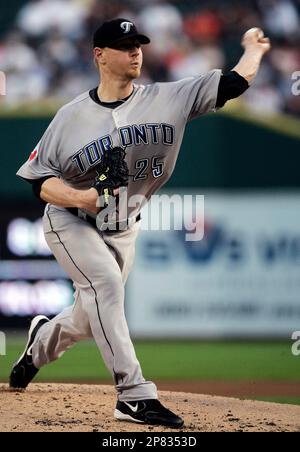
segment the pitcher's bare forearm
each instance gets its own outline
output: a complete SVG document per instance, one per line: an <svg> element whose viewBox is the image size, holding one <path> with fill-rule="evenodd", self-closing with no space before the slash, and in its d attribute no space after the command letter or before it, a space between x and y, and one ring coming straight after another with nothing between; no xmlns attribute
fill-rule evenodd
<svg viewBox="0 0 300 452"><path fill-rule="evenodd" d="M271 46L269 38L264 37L264 34L262 30L258 28L252 28L245 33L242 40L242 46L244 47L245 51L238 64L232 69L238 73L250 83L254 80L260 67L261 61L265 53L266 53L270 50Z"/></svg>
<svg viewBox="0 0 300 452"><path fill-rule="evenodd" d="M246 79L249 84L253 81L256 76L259 69L263 54L260 50L254 49L247 49L244 53L239 62L233 69L235 71L239 74L245 79Z"/></svg>
<svg viewBox="0 0 300 452"><path fill-rule="evenodd" d="M66 185L63 181L55 177L47 179L42 185L41 188L40 196L44 201L63 207L75 207L87 210L91 212L98 213L99 209L96 205L98 197L97 191L93 188L86 190L81 190L75 189Z"/></svg>

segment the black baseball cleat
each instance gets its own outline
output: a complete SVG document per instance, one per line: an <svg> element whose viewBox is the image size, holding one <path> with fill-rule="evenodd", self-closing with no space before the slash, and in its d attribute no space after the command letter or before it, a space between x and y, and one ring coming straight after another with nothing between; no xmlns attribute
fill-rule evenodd
<svg viewBox="0 0 300 452"><path fill-rule="evenodd" d="M37 373L39 370L34 365L32 361L32 346L37 332L41 326L45 323L49 321L49 319L42 315L40 315L33 318L30 327L28 334L28 340L23 353L19 359L14 365L9 378L9 384L10 388L19 389L25 389Z"/></svg>
<svg viewBox="0 0 300 452"><path fill-rule="evenodd" d="M184 424L184 420L166 408L156 399L147 399L144 400L125 402L118 401L116 407L114 414L114 417L119 420L130 421L147 424L156 425L162 425L174 428L182 428Z"/></svg>

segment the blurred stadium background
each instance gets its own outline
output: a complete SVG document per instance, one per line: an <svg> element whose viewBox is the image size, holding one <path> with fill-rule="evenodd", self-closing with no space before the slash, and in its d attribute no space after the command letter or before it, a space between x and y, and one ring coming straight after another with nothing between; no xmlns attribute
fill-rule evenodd
<svg viewBox="0 0 300 452"><path fill-rule="evenodd" d="M7 95L0 97L1 172L0 185L1 204L0 219L0 331L6 333L6 355L0 356L0 381L6 381L10 367L24 345L24 330L35 313L53 315L72 302L72 285L53 259L43 239L41 220L43 208L33 196L30 187L15 178L15 172L37 143L58 107L83 91L95 87L99 81L91 59L91 35L100 22L118 16L133 20L152 37L152 47L145 49L143 74L140 83L174 80L202 73L216 67L230 70L242 54L240 43L242 34L251 26L261 26L274 43L251 89L240 99L232 102L216 115L209 115L188 125L176 171L165 189L165 193L205 194L205 238L199 242L185 242L181 232L142 231L138 242L135 266L127 286L126 310L128 321L145 376L157 380L160 387L300 403L300 357L292 354L292 332L300 330L300 130L299 126L300 94L291 88L297 82L293 75L300 70L300 0L212 0L208 1L94 0L0 0L0 70L7 75ZM109 381L109 376L93 342L88 341L77 345L58 361L39 372L39 381Z"/></svg>

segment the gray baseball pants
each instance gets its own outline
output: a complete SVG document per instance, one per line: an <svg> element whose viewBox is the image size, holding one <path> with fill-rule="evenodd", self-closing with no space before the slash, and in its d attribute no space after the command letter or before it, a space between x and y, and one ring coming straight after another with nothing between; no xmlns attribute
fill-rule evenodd
<svg viewBox="0 0 300 452"><path fill-rule="evenodd" d="M32 353L34 365L39 368L57 359L69 348L81 339L93 337L100 351L106 366L113 376L119 400L128 401L157 398L157 390L155 384L150 381L145 381L131 341L124 311L124 286L133 263L134 257L135 243L140 226L139 222L132 225L128 230L114 233L101 233L83 220L71 214L63 208L47 204L45 211L43 222L46 241L58 262L73 281L75 290L74 297L75 301L73 306L68 307L55 317L40 328L33 343Z"/></svg>

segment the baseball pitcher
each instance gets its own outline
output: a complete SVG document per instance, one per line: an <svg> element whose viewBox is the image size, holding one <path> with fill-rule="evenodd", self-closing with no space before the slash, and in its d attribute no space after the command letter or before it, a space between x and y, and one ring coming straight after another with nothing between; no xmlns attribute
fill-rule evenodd
<svg viewBox="0 0 300 452"><path fill-rule="evenodd" d="M140 76L143 57L142 46L150 43L150 39L139 32L131 21L122 18L103 23L93 36L94 60L100 75L100 86L84 93L60 109L26 162L16 174L31 183L36 196L46 203L43 223L46 240L55 257L74 283L74 305L66 309L51 320L41 315L34 318L31 324L25 350L13 368L10 377L10 387L25 389L41 367L55 360L79 340L93 337L114 380L117 393L117 402L114 414L116 419L181 428L184 423L183 419L166 408L159 402L155 383L145 380L130 337L124 313L124 286L133 263L135 243L140 225L140 211L144 203L165 184L174 170L187 122L222 107L228 100L239 96L247 89L257 73L262 57L270 48L270 42L259 28L250 29L243 37L244 54L234 69L224 75L221 70L214 70L202 75L168 83L156 83L145 86L132 82ZM140 201L124 210L120 204L121 194L125 189L129 200L133 195L140 195Z"/></svg>

